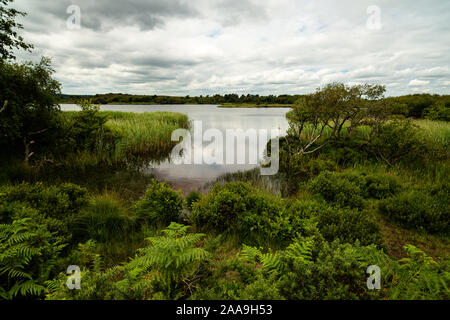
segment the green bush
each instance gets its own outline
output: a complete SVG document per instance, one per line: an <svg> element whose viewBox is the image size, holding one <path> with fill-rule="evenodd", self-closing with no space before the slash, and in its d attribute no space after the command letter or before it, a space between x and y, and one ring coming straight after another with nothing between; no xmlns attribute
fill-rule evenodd
<svg viewBox="0 0 450 320"><path fill-rule="evenodd" d="M369 198L380 199L387 198L396 194L400 192L402 188L402 186L398 179L394 176L377 174L370 175L364 175L365 180L364 182L365 196Z"/></svg>
<svg viewBox="0 0 450 320"><path fill-rule="evenodd" d="M201 198L201 194L198 192L196 191L192 191L186 198L186 202L188 209L192 210L194 204L200 200Z"/></svg>
<svg viewBox="0 0 450 320"><path fill-rule="evenodd" d="M82 240L82 241L91 239L102 243L120 240L125 238L128 232L130 232L133 222L126 214L125 210L121 204L116 200L107 196L101 196L93 199L90 204L86 208L82 210L80 214L77 218L75 229L75 236L77 240Z"/></svg>
<svg viewBox="0 0 450 320"><path fill-rule="evenodd" d="M348 244L343 245L338 242L334 242L330 244L325 243L312 263L300 259L287 258L284 274L280 281L281 294L286 298L290 300L319 300L338 299L342 300L351 299L366 299L370 296L366 285L367 275L365 274L368 264L361 259L361 253L359 247Z"/></svg>
<svg viewBox="0 0 450 320"><path fill-rule="evenodd" d="M426 109L424 111L424 116L425 118L433 120L450 121L450 98L447 96Z"/></svg>
<svg viewBox="0 0 450 320"><path fill-rule="evenodd" d="M363 206L363 199L381 199L389 197L399 193L402 188L401 184L397 178L393 176L380 174L367 174L356 172L346 172L342 173L325 171L321 173L318 177L309 182L309 187L312 192L320 194L326 201L333 202L343 207L359 208L360 210Z"/></svg>
<svg viewBox="0 0 450 320"><path fill-rule="evenodd" d="M168 226L172 222L180 221L180 216L182 212L184 200L183 196L179 191L175 191L164 182L159 182L154 178L149 185L143 198L136 204L135 209L138 217L151 224Z"/></svg>
<svg viewBox="0 0 450 320"><path fill-rule="evenodd" d="M423 189L410 190L388 199L382 200L379 204L378 208L381 214L382 214L392 221L399 223L402 226L410 229L423 230L433 233L441 233L450 234L450 227L448 215L450 211L450 192L449 183L443 183L427 190Z"/></svg>
<svg viewBox="0 0 450 320"><path fill-rule="evenodd" d="M333 202L343 207L359 208L363 208L363 192L360 187L357 175L343 177L342 174L325 171L308 183L309 188L313 193L320 194L326 201Z"/></svg>
<svg viewBox="0 0 450 320"><path fill-rule="evenodd" d="M401 161L414 161L423 160L428 153L428 146L418 130L417 126L410 121L402 120L394 120L379 126L374 133L370 143L371 150L377 158L391 166Z"/></svg>
<svg viewBox="0 0 450 320"><path fill-rule="evenodd" d="M203 228L223 232L238 234L240 238L253 243L264 243L273 242L282 243L287 240L290 241L296 234L302 230L303 222L295 215L291 215L286 210L286 203L281 198L271 195L266 194L259 190L251 187L250 183L234 182L221 185L219 184L213 187L211 192L194 205L192 216L194 223L198 228Z"/></svg>
<svg viewBox="0 0 450 320"><path fill-rule="evenodd" d="M0 210L3 221L15 219L32 218L46 224L51 232L55 232L69 241L72 236L73 227L76 217L82 208L88 204L88 194L86 189L72 184L63 184L59 186L46 186L41 183L30 184L23 183L18 185L0 186L0 203L2 203ZM35 210L33 216L28 216L21 211L17 214L12 215L8 217L8 212L13 213L7 208L18 204L26 206Z"/></svg>
<svg viewBox="0 0 450 320"><path fill-rule="evenodd" d="M44 215L60 219L65 219L78 213L81 208L87 204L88 200L88 194L87 189L81 187L73 184L63 184L59 186L46 186L40 182L33 184L23 183L18 185L10 186L4 186L0 187L0 199L4 202L20 202L25 203L31 207L36 209Z"/></svg>
<svg viewBox="0 0 450 320"><path fill-rule="evenodd" d="M329 208L321 212L318 216L318 224L317 226L325 239L330 242L339 239L345 243L354 243L358 240L363 245L369 245L373 244L380 245L382 244L382 238L379 226L373 216L369 212L349 209L335 208Z"/></svg>

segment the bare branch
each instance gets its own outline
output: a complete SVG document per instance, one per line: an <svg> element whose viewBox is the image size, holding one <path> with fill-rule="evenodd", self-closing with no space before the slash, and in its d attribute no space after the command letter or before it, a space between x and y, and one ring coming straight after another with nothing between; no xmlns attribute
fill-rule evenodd
<svg viewBox="0 0 450 320"><path fill-rule="evenodd" d="M2 108L1 110L0 108L0 113L2 113L6 108L8 104L8 100L5 100L4 104Z"/></svg>

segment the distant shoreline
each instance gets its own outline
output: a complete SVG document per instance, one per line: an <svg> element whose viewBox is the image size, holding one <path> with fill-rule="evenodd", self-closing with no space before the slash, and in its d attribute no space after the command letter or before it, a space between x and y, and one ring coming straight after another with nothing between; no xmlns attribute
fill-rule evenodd
<svg viewBox="0 0 450 320"><path fill-rule="evenodd" d="M177 106L197 106L195 105L204 106L214 106L220 108L292 108L293 104L164 104L152 103L137 102L133 103L116 103L98 104L104 106L109 106L107 105L113 106L132 105L163 106L161 105L170 106L170 105ZM76 105L78 102L69 102L65 101L63 102L59 102L60 105Z"/></svg>
<svg viewBox="0 0 450 320"><path fill-rule="evenodd" d="M292 108L293 105L291 104L223 104L218 106L220 108Z"/></svg>

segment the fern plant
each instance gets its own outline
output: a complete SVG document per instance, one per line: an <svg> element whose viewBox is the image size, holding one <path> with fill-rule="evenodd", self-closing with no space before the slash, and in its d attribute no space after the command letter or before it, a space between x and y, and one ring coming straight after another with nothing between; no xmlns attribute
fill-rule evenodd
<svg viewBox="0 0 450 320"><path fill-rule="evenodd" d="M418 248L412 245L407 245L403 248L407 251L408 257L400 260L400 266L397 270L397 281L394 282L389 293L390 298L407 300L416 299L450 299L450 274L449 270L450 264L448 260L439 263Z"/></svg>
<svg viewBox="0 0 450 320"><path fill-rule="evenodd" d="M276 252L275 254L269 253L262 253L261 249L257 249L257 248L244 245L240 255L247 261L261 264L262 271L270 274L281 275L284 269L284 263L281 258Z"/></svg>
<svg viewBox="0 0 450 320"><path fill-rule="evenodd" d="M3 299L12 299L19 295L24 296L38 296L44 293L46 289L45 283L50 277L59 253L64 246L57 241L51 241L54 234L49 232L44 225L37 225L27 218L15 220L10 224L4 224L0 225L0 297Z"/></svg>
<svg viewBox="0 0 450 320"><path fill-rule="evenodd" d="M125 266L126 279L119 286L126 288L133 288L139 291L152 286L157 289L158 285L167 298L172 297L179 297L173 294L173 290L180 285L190 288L192 284L190 279L199 267L200 263L206 259L209 255L207 251L201 248L195 246L204 236L204 234L186 234L189 227L176 223L172 223L168 228L162 231L165 235L157 237L152 237L147 239L151 245L145 248L138 250L137 256ZM156 286L153 286L152 282L156 282Z"/></svg>

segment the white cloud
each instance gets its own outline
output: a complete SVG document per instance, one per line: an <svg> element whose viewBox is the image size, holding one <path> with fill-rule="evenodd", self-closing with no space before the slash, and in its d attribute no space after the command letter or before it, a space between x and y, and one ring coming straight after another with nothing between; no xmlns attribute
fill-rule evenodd
<svg viewBox="0 0 450 320"><path fill-rule="evenodd" d="M76 94L110 92L191 95L223 93L293 94L310 92L319 86L334 81L349 83L375 83L386 84L389 95L406 94L424 89L438 93L448 93L450 89L449 40L450 1L378 0L377 5L381 8L382 30L371 30L366 28L368 6L373 5L372 1L290 0L231 0L125 0L77 1L82 11L82 30L67 30L65 22L68 16L65 11L71 0L22 0L14 2L17 7L30 14L23 20L25 39L36 46L35 55L19 54L22 59L37 59L40 54L53 57L57 79L63 83L63 92Z"/></svg>
<svg viewBox="0 0 450 320"><path fill-rule="evenodd" d="M425 86L429 84L430 82L431 81L423 80L413 79L415 80L411 80L408 85L411 86Z"/></svg>

